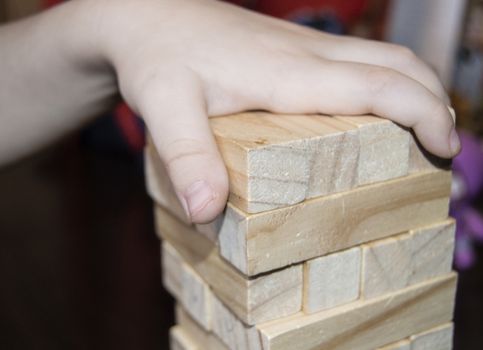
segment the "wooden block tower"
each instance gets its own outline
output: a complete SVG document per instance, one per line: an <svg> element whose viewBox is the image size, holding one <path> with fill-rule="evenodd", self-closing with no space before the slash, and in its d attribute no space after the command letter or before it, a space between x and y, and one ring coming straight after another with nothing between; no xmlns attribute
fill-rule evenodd
<svg viewBox="0 0 483 350"><path fill-rule="evenodd" d="M255 112L211 119L211 125L230 176L230 198L224 214L209 225L190 225L177 200L154 148L149 144L146 150L146 173L148 190L154 201L157 231L162 240L163 285L177 300L176 315L177 325L171 329L171 350L307 350L311 349L448 350L452 348L452 320L457 276L452 269L455 222L448 217L451 173L422 151L410 132L389 121L371 116L350 117L273 115L268 113Z"/></svg>

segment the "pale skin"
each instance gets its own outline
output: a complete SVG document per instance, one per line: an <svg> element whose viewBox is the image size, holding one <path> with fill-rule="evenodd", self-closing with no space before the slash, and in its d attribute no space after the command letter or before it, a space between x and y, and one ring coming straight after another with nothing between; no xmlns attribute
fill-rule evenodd
<svg viewBox="0 0 483 350"><path fill-rule="evenodd" d="M423 146L435 155L449 159L459 152L460 146L448 108L448 98L436 75L408 49L394 45L326 34L254 13L213 0L74 0L36 16L0 28L0 164L7 164L50 142L112 106L120 93L134 111L143 116L179 197L192 221L198 223L208 222L224 209L228 192L227 173L209 128L208 117L261 108L278 113L314 113L354 115L372 113L413 129Z"/></svg>

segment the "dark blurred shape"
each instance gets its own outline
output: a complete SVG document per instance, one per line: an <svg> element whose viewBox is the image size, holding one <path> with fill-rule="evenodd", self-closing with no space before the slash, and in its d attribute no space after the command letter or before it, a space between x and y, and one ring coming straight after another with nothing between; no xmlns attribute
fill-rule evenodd
<svg viewBox="0 0 483 350"><path fill-rule="evenodd" d="M173 322L173 299L161 288L159 242L153 231L152 204L145 192L141 165L138 158L125 153L93 151L79 147L78 138L74 138L19 164L0 171L0 288L0 349L168 349L168 328Z"/></svg>

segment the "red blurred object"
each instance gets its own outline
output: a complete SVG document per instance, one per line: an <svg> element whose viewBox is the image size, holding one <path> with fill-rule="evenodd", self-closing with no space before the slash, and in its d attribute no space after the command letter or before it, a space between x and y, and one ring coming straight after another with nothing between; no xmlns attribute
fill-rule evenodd
<svg viewBox="0 0 483 350"><path fill-rule="evenodd" d="M43 0L43 6L44 8L48 8L58 4L64 1L62 0Z"/></svg>
<svg viewBox="0 0 483 350"><path fill-rule="evenodd" d="M344 25L349 25L360 18L367 6L368 0L354 0L350 1L328 0L301 0L297 1L289 0L261 0L256 7L257 11L277 17L290 19L292 17L299 11L316 11L327 10L335 12Z"/></svg>
<svg viewBox="0 0 483 350"><path fill-rule="evenodd" d="M131 150L135 152L141 152L145 144L144 134L144 130L141 123L135 115L125 103L121 103L116 107L114 114L115 121Z"/></svg>
<svg viewBox="0 0 483 350"><path fill-rule="evenodd" d="M311 12L328 11L335 13L345 26L350 25L356 21L362 16L368 5L370 0L353 0L349 1L331 0L227 0L230 2L242 6L276 17L288 19L294 18L300 11L307 11Z"/></svg>

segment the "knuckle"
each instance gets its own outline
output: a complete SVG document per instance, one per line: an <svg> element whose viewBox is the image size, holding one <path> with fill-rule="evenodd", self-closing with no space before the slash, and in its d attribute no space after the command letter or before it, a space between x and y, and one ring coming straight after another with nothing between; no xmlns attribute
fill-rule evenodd
<svg viewBox="0 0 483 350"><path fill-rule="evenodd" d="M407 70L416 69L423 64L422 62L413 51L409 48L404 46L392 44L390 54L393 58L396 65L402 69Z"/></svg>
<svg viewBox="0 0 483 350"><path fill-rule="evenodd" d="M393 89L396 84L398 83L398 79L395 73L391 70L387 68L379 67L370 67L366 72L366 80L365 78L367 88L371 95L378 96L386 94L389 89Z"/></svg>
<svg viewBox="0 0 483 350"><path fill-rule="evenodd" d="M417 57L413 51L409 48L405 46L394 44L393 43L391 47L393 51L393 54L399 57L403 60L411 61L417 58Z"/></svg>

